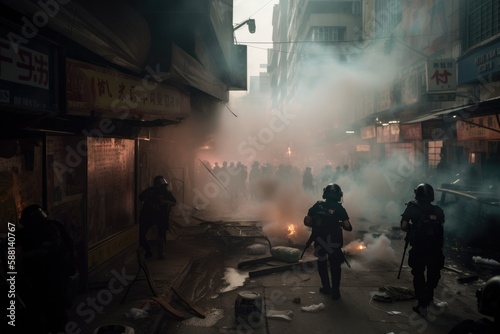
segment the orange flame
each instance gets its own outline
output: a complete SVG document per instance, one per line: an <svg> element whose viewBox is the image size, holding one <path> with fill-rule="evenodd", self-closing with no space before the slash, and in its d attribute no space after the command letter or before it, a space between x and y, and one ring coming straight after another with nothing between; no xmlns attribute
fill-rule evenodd
<svg viewBox="0 0 500 334"><path fill-rule="evenodd" d="M364 244L360 244L358 247L359 251L360 250L366 249L366 246Z"/></svg>
<svg viewBox="0 0 500 334"><path fill-rule="evenodd" d="M294 226L294 224L290 224L289 226L288 224L288 236L291 236L296 234L295 224Z"/></svg>

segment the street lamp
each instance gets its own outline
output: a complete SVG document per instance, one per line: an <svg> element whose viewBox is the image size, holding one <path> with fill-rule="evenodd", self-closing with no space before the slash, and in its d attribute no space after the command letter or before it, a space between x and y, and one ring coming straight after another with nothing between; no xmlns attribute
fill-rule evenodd
<svg viewBox="0 0 500 334"><path fill-rule="evenodd" d="M240 28L246 24L248 25L249 32L252 34L255 33L256 30L255 19L249 19L245 21L236 25L237 26L233 27L233 31L235 31Z"/></svg>

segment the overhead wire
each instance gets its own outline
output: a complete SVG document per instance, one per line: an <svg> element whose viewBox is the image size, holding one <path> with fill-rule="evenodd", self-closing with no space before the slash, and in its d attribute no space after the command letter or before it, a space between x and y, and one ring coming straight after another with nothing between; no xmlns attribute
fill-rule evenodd
<svg viewBox="0 0 500 334"><path fill-rule="evenodd" d="M270 0L266 3L255 12L247 18L249 19L256 15L256 14L264 8L271 2L274 0ZM240 44L242 43L238 43L235 35L233 34L234 36L235 44Z"/></svg>
<svg viewBox="0 0 500 334"><path fill-rule="evenodd" d="M412 35L392 36L372 38L368 39L356 40L348 40L326 41L313 41L309 40L299 41L245 41L237 43L246 45L251 48L267 51L290 54L305 55L343 55L346 53L318 53L296 52L283 50L279 50L271 48L258 47L250 44L300 44L304 43L319 44L339 44L356 43L373 41L384 40L389 40L392 38L403 38L426 37L432 36L437 34L423 34L419 35ZM443 36L440 33L439 36Z"/></svg>
<svg viewBox="0 0 500 334"><path fill-rule="evenodd" d="M255 15L264 8L271 2L274 0L270 0L259 9L251 15L248 17L250 18Z"/></svg>
<svg viewBox="0 0 500 334"><path fill-rule="evenodd" d="M387 40L393 38L401 39L410 38L421 37L438 36L442 36L445 34L437 33L430 34L410 35L392 36L394 35L382 37L367 38L351 40L335 40L321 41L307 40L285 41L243 41L239 43L252 44L287 44L310 43L352 43L370 41L383 40Z"/></svg>

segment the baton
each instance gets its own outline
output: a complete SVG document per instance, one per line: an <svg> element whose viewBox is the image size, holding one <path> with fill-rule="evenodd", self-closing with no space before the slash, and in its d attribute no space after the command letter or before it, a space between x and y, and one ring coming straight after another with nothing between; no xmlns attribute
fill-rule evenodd
<svg viewBox="0 0 500 334"><path fill-rule="evenodd" d="M397 279L400 279L401 272L404 261L405 255L407 249L408 243L409 238L406 238L405 243L404 250L400 266L398 274Z"/></svg>

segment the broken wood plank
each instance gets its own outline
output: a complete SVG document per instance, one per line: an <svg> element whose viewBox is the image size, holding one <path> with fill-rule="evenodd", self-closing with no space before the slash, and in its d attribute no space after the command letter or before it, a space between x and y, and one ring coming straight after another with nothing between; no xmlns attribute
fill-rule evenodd
<svg viewBox="0 0 500 334"><path fill-rule="evenodd" d="M193 305L178 292L175 288L171 287L172 290L178 299L180 300L191 310L198 316L204 319L206 317L203 311L199 308L194 305Z"/></svg>
<svg viewBox="0 0 500 334"><path fill-rule="evenodd" d="M274 267L270 268L253 271L249 272L249 277L255 277L270 274L288 270L290 269L295 270L303 270L305 266L306 266L310 267L310 263L316 265L317 260L311 260L309 261L305 261L279 266Z"/></svg>
<svg viewBox="0 0 500 334"><path fill-rule="evenodd" d="M187 319L191 317L187 315L183 312L173 307L170 302L166 300L161 297L152 297L150 298L157 302L161 305L161 307L170 313L181 319Z"/></svg>
<svg viewBox="0 0 500 334"><path fill-rule="evenodd" d="M443 269L445 269L459 274L463 274L463 272L459 270L452 268L448 266L444 266Z"/></svg>
<svg viewBox="0 0 500 334"><path fill-rule="evenodd" d="M259 264L263 264L270 261L277 261L277 259L275 257L271 256L267 257L261 258L251 260L243 261L238 264L238 269L241 269L246 267L255 265Z"/></svg>

